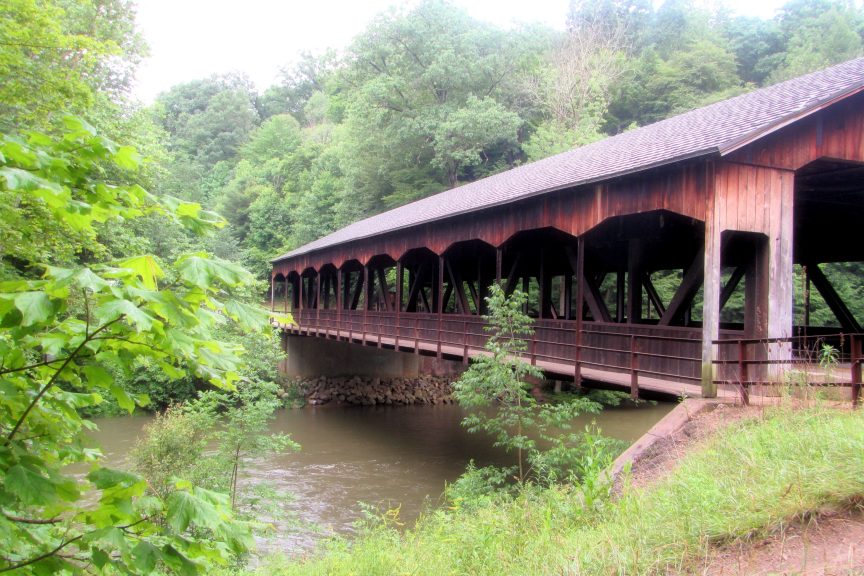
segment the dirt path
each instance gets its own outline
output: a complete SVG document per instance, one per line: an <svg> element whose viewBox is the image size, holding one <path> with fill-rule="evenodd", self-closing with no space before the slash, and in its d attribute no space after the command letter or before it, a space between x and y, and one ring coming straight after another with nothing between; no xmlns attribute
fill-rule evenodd
<svg viewBox="0 0 864 576"><path fill-rule="evenodd" d="M715 576L750 576L775 574L819 576L826 575L864 575L864 500L857 510L827 510L806 520L789 525L768 537L713 549L696 573ZM725 426L736 425L743 420L762 417L766 408L757 406L745 407L721 404L696 413L682 426L670 434L665 434L634 459L628 482L635 488L649 487L672 471L684 454L699 447L714 433Z"/></svg>

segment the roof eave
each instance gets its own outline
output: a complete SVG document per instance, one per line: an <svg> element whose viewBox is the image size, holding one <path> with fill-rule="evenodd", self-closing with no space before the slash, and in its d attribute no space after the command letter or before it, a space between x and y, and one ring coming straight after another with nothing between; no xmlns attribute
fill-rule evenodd
<svg viewBox="0 0 864 576"><path fill-rule="evenodd" d="M845 90L816 102L812 105L753 132L720 146L718 150L721 156L726 156L789 125L837 103L858 93L864 92L864 82L856 86Z"/></svg>
<svg viewBox="0 0 864 576"><path fill-rule="evenodd" d="M385 231L365 235L304 252L299 252L302 247L271 260L271 265L298 257L312 254L357 241L384 235L476 212L499 207L574 187L590 185L626 176L692 159L709 156L721 152L717 146L712 147L667 159L628 170L624 170L599 177L543 189L514 199L505 200L475 208L449 214L421 222L392 228Z"/></svg>

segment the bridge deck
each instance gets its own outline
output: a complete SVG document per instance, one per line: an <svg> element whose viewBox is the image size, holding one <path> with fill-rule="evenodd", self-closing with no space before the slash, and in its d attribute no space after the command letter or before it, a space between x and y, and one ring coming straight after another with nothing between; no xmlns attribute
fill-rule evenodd
<svg viewBox="0 0 864 576"><path fill-rule="evenodd" d="M523 357L554 378L587 380L630 390L634 395L643 390L678 397L702 397L702 389L699 374L701 369L699 329L585 322L581 334L577 335L574 321L538 320ZM486 353L483 347L486 337L483 320L475 316L449 315L402 314L368 311L300 310L295 312L296 325L280 325L289 333L317 337L468 362L473 357ZM752 375L766 372L764 356L743 346L741 340L733 340L741 332L727 331L719 343L720 357L716 369L719 397L733 398L741 395L740 382L759 381ZM804 374L808 382L849 385L852 371L848 364L835 366L828 374L814 362L795 361L793 365L783 366ZM769 344L761 343L763 351Z"/></svg>

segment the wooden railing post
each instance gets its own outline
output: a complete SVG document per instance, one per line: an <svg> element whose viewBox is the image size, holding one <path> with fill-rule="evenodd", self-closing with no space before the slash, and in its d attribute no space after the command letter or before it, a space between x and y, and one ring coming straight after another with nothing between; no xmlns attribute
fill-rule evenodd
<svg viewBox="0 0 864 576"><path fill-rule="evenodd" d="M743 340L738 340L738 358L740 390L743 405L745 406L749 405L749 394L748 390L749 382L749 373L747 359L747 343Z"/></svg>
<svg viewBox="0 0 864 576"><path fill-rule="evenodd" d="M639 363L637 345L637 340L635 335L631 335L630 358L631 386L631 398L635 400L639 398L638 373Z"/></svg>
<svg viewBox="0 0 864 576"><path fill-rule="evenodd" d="M467 321L463 321L463 364L468 365L468 325Z"/></svg>
<svg viewBox="0 0 864 576"><path fill-rule="evenodd" d="M442 325L443 309L444 261L444 257L439 255L438 266L438 277L437 306L438 310L437 327L437 353L436 355L438 359L442 359Z"/></svg>

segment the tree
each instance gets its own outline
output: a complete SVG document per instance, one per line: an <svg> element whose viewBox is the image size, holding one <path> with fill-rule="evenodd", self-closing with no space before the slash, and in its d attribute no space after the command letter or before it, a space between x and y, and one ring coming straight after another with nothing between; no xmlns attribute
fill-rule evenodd
<svg viewBox="0 0 864 576"><path fill-rule="evenodd" d="M0 469L0 570L29 574L97 572L109 565L121 573L150 574L155 568L188 573L246 551L251 542L249 530L232 519L229 502L224 496L180 482L166 499L145 496L146 484L139 476L101 467L98 451L87 447L80 433L93 426L78 410L100 403L107 393L130 412L147 398L133 398L112 380L111 367L130 368L137 359L147 358L168 375L181 376L185 366L215 386L231 388L237 379L240 349L213 338L213 328L228 320L254 330L266 323L267 313L247 304L239 297L250 276L238 266L197 253L183 255L164 267L149 255L88 264L50 265L20 242L3 243L2 259L13 262L18 278L1 283L0 302ZM222 225L222 220L193 203L152 196L126 178L140 163L136 152L100 136L85 122L67 117L63 136L55 139L34 132L22 137L4 135L0 141L0 200L4 206L21 206L16 224L24 238L49 227L40 220L56 221L58 228L89 237L100 222L137 219L147 214L172 219L198 234ZM85 463L91 467L85 479L76 478L67 467L74 463Z"/></svg>
<svg viewBox="0 0 864 576"><path fill-rule="evenodd" d="M140 35L134 30L134 5L126 0L91 0L80 2L61 0L9 0L0 5L0 82L0 130L7 131L24 127L46 129L53 124L52 115L58 110L81 114L88 110L99 92L121 94L128 88L131 70L146 50Z"/></svg>
<svg viewBox="0 0 864 576"><path fill-rule="evenodd" d="M464 11L441 1L427 0L405 15L394 13L378 17L350 48L346 65L337 83L346 101L345 120L351 140L346 174L353 201L366 213L485 175L509 165L518 158L518 131L522 122L518 115L506 106L504 94L523 62L518 35L508 34L470 19Z"/></svg>
<svg viewBox="0 0 864 576"><path fill-rule="evenodd" d="M580 452L579 438L575 436L563 436L571 420L581 413L599 411L600 405L585 397L576 397L560 403L540 404L530 392L531 386L527 379L541 380L543 372L520 357L528 349L524 337L532 335L531 320L522 310L528 296L517 290L508 298L501 285L492 286L487 302L490 312L486 318L489 337L485 346L486 354L475 357L469 367L454 385L454 395L461 406L471 409L478 409L463 420L463 424L472 432L483 431L492 435L496 445L516 453L517 461L515 469L517 481L523 482L532 477L539 480L554 480L573 472ZM537 437L551 444L551 450L544 450L538 444ZM495 413L483 410L491 406Z"/></svg>
<svg viewBox="0 0 864 576"><path fill-rule="evenodd" d="M851 2L822 0L792 0L784 5L778 17L780 27L786 40L786 48L782 63L771 76L772 81L780 81L820 69L864 54L864 13Z"/></svg>

